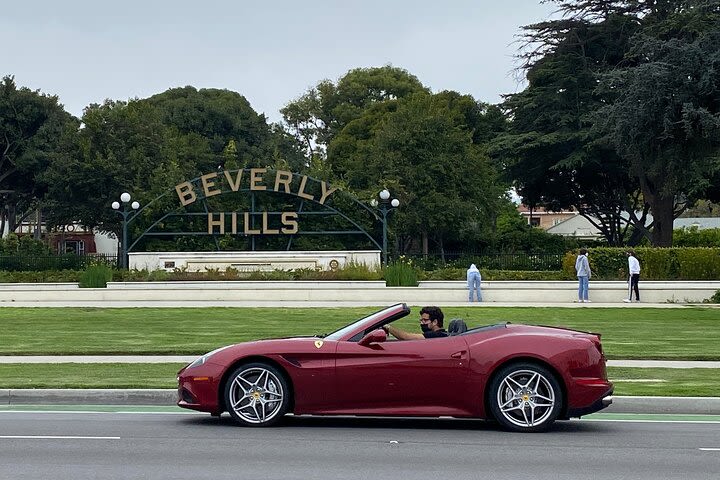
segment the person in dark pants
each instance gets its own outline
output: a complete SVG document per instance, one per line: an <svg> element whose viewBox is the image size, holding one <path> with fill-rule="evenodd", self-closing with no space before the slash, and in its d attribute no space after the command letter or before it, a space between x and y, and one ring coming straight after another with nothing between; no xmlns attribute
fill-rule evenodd
<svg viewBox="0 0 720 480"><path fill-rule="evenodd" d="M420 314L420 326L423 333L415 333L407 332L391 325L384 325L382 328L389 334L391 334L399 340L411 340L447 337L448 333L443 328L444 315L439 307L432 306L428 306L421 309Z"/></svg>
<svg viewBox="0 0 720 480"><path fill-rule="evenodd" d="M628 259L629 279L628 298L623 301L629 304L632 300L632 293L635 292L635 297L637 302L640 302L639 293L640 264L633 250L628 250L626 253Z"/></svg>

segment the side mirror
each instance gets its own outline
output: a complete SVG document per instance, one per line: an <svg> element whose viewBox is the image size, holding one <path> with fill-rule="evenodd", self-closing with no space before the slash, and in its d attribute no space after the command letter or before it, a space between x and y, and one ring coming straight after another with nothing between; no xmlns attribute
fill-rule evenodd
<svg viewBox="0 0 720 480"><path fill-rule="evenodd" d="M387 341L387 336L386 332L382 329L377 329L370 332L363 337L358 343L359 345L364 346L368 346L374 343L381 343Z"/></svg>

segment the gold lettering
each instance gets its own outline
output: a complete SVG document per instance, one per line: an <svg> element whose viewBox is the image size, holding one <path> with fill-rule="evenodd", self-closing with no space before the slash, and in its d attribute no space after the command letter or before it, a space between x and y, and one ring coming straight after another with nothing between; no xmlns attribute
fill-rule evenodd
<svg viewBox="0 0 720 480"><path fill-rule="evenodd" d="M295 212L283 212L281 216L281 221L283 225L281 232L284 234L296 234L298 231L298 221L297 223L298 214Z"/></svg>
<svg viewBox="0 0 720 480"><path fill-rule="evenodd" d="M224 212L219 214L219 220L214 220L213 213L208 212L208 234L213 234L214 227L217 226L219 227L219 233L224 235Z"/></svg>
<svg viewBox="0 0 720 480"><path fill-rule="evenodd" d="M262 175L268 170L265 168L254 168L250 170L250 190L266 190L266 185L258 185L257 182L262 182L263 180Z"/></svg>
<svg viewBox="0 0 720 480"><path fill-rule="evenodd" d="M263 233L268 234L278 234L281 232L277 229L270 229L268 225L268 212L264 211L262 214Z"/></svg>
<svg viewBox="0 0 720 480"><path fill-rule="evenodd" d="M244 233L247 235L259 234L263 233L259 230L251 230L250 227L250 213L248 212L244 212Z"/></svg>
<svg viewBox="0 0 720 480"><path fill-rule="evenodd" d="M241 180L243 173L243 169L239 169L236 175L235 180L233 180L230 172L226 170L224 172L225 178L226 178L231 189L234 192L239 190Z"/></svg>
<svg viewBox="0 0 720 480"><path fill-rule="evenodd" d="M182 183L175 186L176 191L179 199L182 205L185 206L194 202L197 198L191 183L187 181Z"/></svg>
<svg viewBox="0 0 720 480"><path fill-rule="evenodd" d="M304 192L307 181L307 176L302 176L302 178L300 186L298 192L297 196L311 200L313 200L314 196L310 194Z"/></svg>
<svg viewBox="0 0 720 480"><path fill-rule="evenodd" d="M333 187L328 190L328 188L327 190L328 184L327 185L325 181L321 182L321 190L322 194L319 203L323 205L328 196L338 189L338 187Z"/></svg>
<svg viewBox="0 0 720 480"><path fill-rule="evenodd" d="M214 172L201 176L201 180L206 198L222 193L222 192L215 187L215 179L217 179L217 173Z"/></svg>
<svg viewBox="0 0 720 480"><path fill-rule="evenodd" d="M292 181L292 173L287 171L283 171L279 170L276 174L276 177L274 189L278 193L280 184L284 185L284 189L285 193L291 193L290 189L290 185Z"/></svg>
<svg viewBox="0 0 720 480"><path fill-rule="evenodd" d="M237 234L237 214L236 212L232 212L231 217L231 231L233 235Z"/></svg>

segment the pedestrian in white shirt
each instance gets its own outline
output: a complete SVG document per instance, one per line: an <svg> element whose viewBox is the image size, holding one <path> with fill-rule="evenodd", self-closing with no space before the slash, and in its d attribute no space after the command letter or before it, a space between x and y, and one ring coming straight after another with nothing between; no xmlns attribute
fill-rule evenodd
<svg viewBox="0 0 720 480"><path fill-rule="evenodd" d="M628 258L628 268L629 274L628 285L628 298L623 301L629 304L632 300L632 294L634 289L636 301L640 303L639 290L640 264L633 250L628 250L626 254Z"/></svg>

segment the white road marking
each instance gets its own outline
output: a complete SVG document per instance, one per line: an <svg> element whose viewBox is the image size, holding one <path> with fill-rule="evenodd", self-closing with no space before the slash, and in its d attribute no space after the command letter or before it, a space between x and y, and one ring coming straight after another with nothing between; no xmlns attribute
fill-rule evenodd
<svg viewBox="0 0 720 480"><path fill-rule="evenodd" d="M570 421L595 422L604 422L627 423L677 423L700 424L718 424L720 421L716 420L695 420L673 419L669 420L651 419L612 419L594 418L584 417L581 419L573 419Z"/></svg>
<svg viewBox="0 0 720 480"><path fill-rule="evenodd" d="M699 448L700 451L720 451L720 448Z"/></svg>
<svg viewBox="0 0 720 480"><path fill-rule="evenodd" d="M118 440L122 438L120 437L89 436L56 436L34 435L2 435L0 439L32 439L55 440Z"/></svg>
<svg viewBox="0 0 720 480"><path fill-rule="evenodd" d="M612 380L613 382L632 383L665 383L668 381L664 379L631 379L613 378Z"/></svg>

